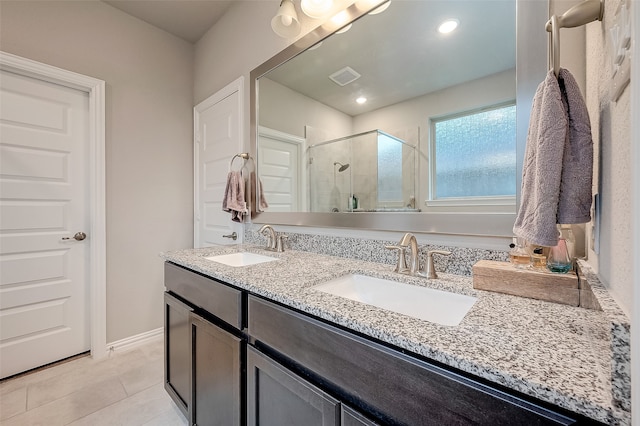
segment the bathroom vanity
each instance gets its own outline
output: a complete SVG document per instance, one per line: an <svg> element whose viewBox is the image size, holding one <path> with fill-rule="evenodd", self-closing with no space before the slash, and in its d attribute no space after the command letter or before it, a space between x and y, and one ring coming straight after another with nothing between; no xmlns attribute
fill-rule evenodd
<svg viewBox="0 0 640 426"><path fill-rule="evenodd" d="M440 280L425 280L396 274L386 265L295 251L272 253L247 245L188 250L162 254L165 259L165 321L165 388L193 425L362 425L385 424L427 425L460 424L515 425L629 423L628 413L614 406L615 385L610 371L611 355L607 318L604 312L472 290L470 277L442 274ZM444 326L319 291L314 286L344 275L356 273L477 297L477 301L458 325ZM231 266L211 260L214 255L249 253L249 265ZM266 256L272 261L250 264L257 256Z"/></svg>

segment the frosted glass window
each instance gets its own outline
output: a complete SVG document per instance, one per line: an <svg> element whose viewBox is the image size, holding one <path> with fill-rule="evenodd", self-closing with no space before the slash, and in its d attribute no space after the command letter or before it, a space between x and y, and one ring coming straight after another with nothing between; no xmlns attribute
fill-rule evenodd
<svg viewBox="0 0 640 426"><path fill-rule="evenodd" d="M507 196L515 196L516 190L516 105L511 105L466 115L434 120L434 128L435 184L432 188L432 199Z"/></svg>
<svg viewBox="0 0 640 426"><path fill-rule="evenodd" d="M402 201L403 197L402 195L403 171L402 162L403 158L402 153L403 144L397 140L383 133L379 133L378 138L378 202L385 202Z"/></svg>

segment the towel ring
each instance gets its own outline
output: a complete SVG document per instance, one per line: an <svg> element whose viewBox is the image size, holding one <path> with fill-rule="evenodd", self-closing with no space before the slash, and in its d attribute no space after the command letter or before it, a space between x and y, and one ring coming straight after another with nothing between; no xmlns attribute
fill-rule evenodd
<svg viewBox="0 0 640 426"><path fill-rule="evenodd" d="M229 164L229 171L233 170L232 169L233 163L234 162L236 158L240 158L246 161L251 160L253 161L253 158L249 155L251 154L244 152L246 153L240 153L233 156Z"/></svg>
<svg viewBox="0 0 640 426"><path fill-rule="evenodd" d="M551 47L552 53L551 57L552 67L556 79L559 75L560 65L560 45L559 28L558 19L556 15L551 16Z"/></svg>
<svg viewBox="0 0 640 426"><path fill-rule="evenodd" d="M551 52L550 59L552 68L556 77L558 77L560 68L560 45L559 28L565 28L578 27L594 21L602 21L604 12L604 0L584 0L579 3L560 16L553 15L545 26L546 31L551 32L551 39L550 48Z"/></svg>

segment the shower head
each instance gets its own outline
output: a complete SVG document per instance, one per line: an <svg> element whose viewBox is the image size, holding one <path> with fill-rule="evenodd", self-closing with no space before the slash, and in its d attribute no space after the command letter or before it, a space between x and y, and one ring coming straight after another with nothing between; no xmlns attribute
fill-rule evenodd
<svg viewBox="0 0 640 426"><path fill-rule="evenodd" d="M350 164L344 164L344 165L338 162L334 162L334 166L339 165L340 165L340 169L339 167L338 172L342 172L346 170L350 167Z"/></svg>

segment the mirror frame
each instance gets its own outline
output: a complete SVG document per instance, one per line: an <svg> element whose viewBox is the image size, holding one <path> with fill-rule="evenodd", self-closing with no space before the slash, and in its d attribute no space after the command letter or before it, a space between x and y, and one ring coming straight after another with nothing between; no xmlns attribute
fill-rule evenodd
<svg viewBox="0 0 640 426"><path fill-rule="evenodd" d="M312 227L347 228L366 230L391 231L493 237L511 237L516 213L423 212L377 212L373 213L355 212L271 212L265 211L256 213L252 221L259 224L286 225ZM522 168L532 100L538 85L544 79L548 69L547 36L544 26L548 18L548 1L516 0L516 117L517 127L516 150L517 155L516 176L516 206L520 206L520 195L522 180ZM360 10L356 2L343 11L348 15L348 22L339 26L329 20L292 44L250 72L250 152L258 165L258 103L257 80L275 68L379 6L375 6L367 10Z"/></svg>

